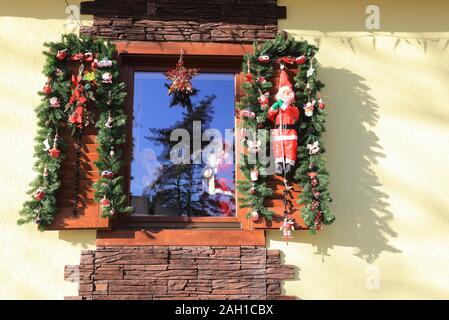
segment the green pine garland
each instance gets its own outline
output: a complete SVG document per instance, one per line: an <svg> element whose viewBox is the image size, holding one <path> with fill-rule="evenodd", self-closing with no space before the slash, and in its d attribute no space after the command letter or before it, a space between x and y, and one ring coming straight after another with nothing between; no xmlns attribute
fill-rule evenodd
<svg viewBox="0 0 449 320"><path fill-rule="evenodd" d="M94 184L96 201L101 203L102 199L106 199L110 201L110 206L102 206L102 216L110 216L115 212L130 212L131 208L127 206L127 198L123 190L123 176L119 174L123 164L121 145L125 143L125 134L126 116L123 111L123 102L126 95L123 90L125 86L119 79L119 68L115 60L116 54L115 46L109 42L88 37L79 37L75 34L63 35L60 42L52 42L43 44L49 49L43 53L47 58L43 73L49 79L43 91L38 94L43 97L40 104L35 110L38 120L38 131L35 139L36 143L34 155L37 160L33 166L38 175L32 182L28 194L32 195L32 199L25 202L20 213L19 224L35 221L42 230L51 223L57 210L56 201L57 192L61 184L59 174L64 157L65 143L57 135L65 125L71 127L73 136L82 135L82 125L70 120L76 110L77 101L73 101L74 91L71 65L69 63L72 57L80 53L84 62L73 62L72 67L84 65L85 73L81 74L79 83L83 86L83 94L87 99L89 105L95 104L100 113L96 120L90 111L84 115L83 121L94 123L98 130L97 138L99 158L95 163L100 174L105 170L112 171L113 179L102 177ZM51 146L61 151L60 157L51 157L48 148L44 148L44 141L49 141ZM87 59L85 53L91 53L97 58L94 62L100 65L93 67L91 62ZM51 98L56 98L60 106L56 107L51 106ZM112 82L104 81L105 73L110 73ZM102 61L110 61L111 65L101 65ZM57 57L58 52L63 52L64 58ZM43 192L44 196L39 198L39 192Z"/></svg>
<svg viewBox="0 0 449 320"><path fill-rule="evenodd" d="M328 173L325 160L323 156L324 150L322 139L322 134L325 130L324 124L328 113L324 110L324 103L319 107L317 102L315 106L313 116L305 117L302 107L308 102L320 100L319 92L325 85L316 78L317 61L315 57L318 48L305 41L297 41L293 38L280 35L273 40L265 42L261 45L254 43L254 53L245 55L242 70L247 79L243 85L246 94L237 106L238 111L242 116L242 110L253 112L255 114L249 117L241 116L242 122L239 130L247 130L268 129L267 117L268 107L262 108L257 98L271 89L272 83L263 79L269 80L273 73L273 63L284 57L299 57L305 55L305 63L298 65L299 71L294 80L294 88L296 95L295 104L301 112L301 116L298 133L299 137L298 146L298 165L294 177L298 182L302 190L300 197L297 202L302 205L301 210L302 217L312 233L320 229L322 224L329 225L336 219L329 210L328 204L331 200L328 188ZM241 195L239 199L241 208L249 208L256 211L266 219L272 220L273 212L264 206L265 198L271 196L273 192L267 185L268 176L261 174L256 182L250 180L250 172L255 166L262 174L265 166L257 160L256 164L248 164L248 153L241 155L243 162L239 163L239 167L245 178L238 183L238 189ZM319 150L316 154L310 154L307 145L318 142ZM263 145L268 147L269 138L267 134L261 140ZM259 56L269 56L269 62L259 62ZM317 185L313 188L310 175L316 173L315 181ZM307 72L312 66L316 71L308 76ZM242 139L244 147L248 147L248 140Z"/></svg>

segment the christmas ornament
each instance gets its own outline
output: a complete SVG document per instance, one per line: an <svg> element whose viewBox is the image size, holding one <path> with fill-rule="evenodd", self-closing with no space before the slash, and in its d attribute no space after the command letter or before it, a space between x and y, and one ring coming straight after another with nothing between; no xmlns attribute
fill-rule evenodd
<svg viewBox="0 0 449 320"><path fill-rule="evenodd" d="M318 101L318 106L320 110L321 108L321 110L325 108L325 103L322 101L321 97Z"/></svg>
<svg viewBox="0 0 449 320"><path fill-rule="evenodd" d="M307 77L310 77L314 74L315 70L313 67L314 66L310 66L310 67L307 71Z"/></svg>
<svg viewBox="0 0 449 320"><path fill-rule="evenodd" d="M244 109L246 110L241 110L240 112L240 116L242 117L251 118L255 118L255 116L256 116L254 112Z"/></svg>
<svg viewBox="0 0 449 320"><path fill-rule="evenodd" d="M268 108L269 104L269 93L264 93L266 94L262 94L258 97L258 101L260 105L262 110L266 110Z"/></svg>
<svg viewBox="0 0 449 320"><path fill-rule="evenodd" d="M102 83L112 84L112 74L108 73L110 72L106 72L102 74Z"/></svg>
<svg viewBox="0 0 449 320"><path fill-rule="evenodd" d="M319 146L319 142L317 141L315 141L315 142L311 144L307 144L307 149L309 150L309 154L312 155L318 153L319 149L320 150Z"/></svg>
<svg viewBox="0 0 449 320"><path fill-rule="evenodd" d="M308 172L307 175L312 179L316 178L317 176L317 172Z"/></svg>
<svg viewBox="0 0 449 320"><path fill-rule="evenodd" d="M194 77L198 75L199 69L192 68L188 70L184 65L184 61L183 59L184 51L182 50L177 64L175 69L170 70L167 72L165 74L168 80L172 81L172 83L169 87L168 94L172 94L176 92L187 93L192 93L193 89L191 81Z"/></svg>
<svg viewBox="0 0 449 320"><path fill-rule="evenodd" d="M95 58L91 64L91 68L94 69L96 69L98 67L98 63L99 63L98 59Z"/></svg>
<svg viewBox="0 0 449 320"><path fill-rule="evenodd" d="M60 154L60 150L56 149L58 148L54 146L52 149L48 150L49 152L50 157L53 158L59 158Z"/></svg>
<svg viewBox="0 0 449 320"><path fill-rule="evenodd" d="M83 116L84 114L84 107L80 106L77 106L71 116L69 118L69 122L74 125L75 125L79 128L82 128L84 124Z"/></svg>
<svg viewBox="0 0 449 320"><path fill-rule="evenodd" d="M34 199L38 201L39 201L43 200L46 194L44 190L42 189L44 188L39 188L34 195Z"/></svg>
<svg viewBox="0 0 449 320"><path fill-rule="evenodd" d="M101 176L102 178L111 179L114 177L114 173L112 171L108 170L103 170L101 174Z"/></svg>
<svg viewBox="0 0 449 320"><path fill-rule="evenodd" d="M42 220L39 216L35 219L35 223L38 225L40 225L42 222Z"/></svg>
<svg viewBox="0 0 449 320"><path fill-rule="evenodd" d="M311 117L313 115L314 107L314 103L309 101L305 106L304 104L303 110L304 108L304 112L307 117Z"/></svg>
<svg viewBox="0 0 449 320"><path fill-rule="evenodd" d="M282 238L287 239L291 239L292 237L292 231L295 230L294 226L295 222L294 220L286 217L283 221L280 228L280 231L282 231Z"/></svg>
<svg viewBox="0 0 449 320"><path fill-rule="evenodd" d="M268 81L264 78L266 77L260 76L258 76L257 80L259 84L264 84Z"/></svg>
<svg viewBox="0 0 449 320"><path fill-rule="evenodd" d="M258 61L261 63L265 64L270 62L270 57L267 55L262 55L258 57Z"/></svg>
<svg viewBox="0 0 449 320"><path fill-rule="evenodd" d="M52 88L50 82L47 82L43 88L43 92L47 95L51 94L52 92Z"/></svg>
<svg viewBox="0 0 449 320"><path fill-rule="evenodd" d="M301 56L295 58L295 62L299 65L303 65L306 61L306 59L305 55L301 55Z"/></svg>
<svg viewBox="0 0 449 320"><path fill-rule="evenodd" d="M105 126L108 128L112 128L113 119L110 113L108 114L108 118L106 122L105 121Z"/></svg>
<svg viewBox="0 0 449 320"><path fill-rule="evenodd" d="M256 189L254 186L250 188L249 193L252 195L256 194Z"/></svg>
<svg viewBox="0 0 449 320"><path fill-rule="evenodd" d="M59 60L64 60L67 56L67 49L62 49L64 50L58 50L57 55L56 53L56 58Z"/></svg>
<svg viewBox="0 0 449 320"><path fill-rule="evenodd" d="M95 76L94 72L86 72L84 76L83 75L83 80L86 81L90 82L95 80Z"/></svg>
<svg viewBox="0 0 449 320"><path fill-rule="evenodd" d="M111 147L109 155L111 156L109 157L113 157L115 154L114 147Z"/></svg>
<svg viewBox="0 0 449 320"><path fill-rule="evenodd" d="M254 168L250 171L250 175L251 181L255 182L256 181L259 179L259 170L257 168Z"/></svg>
<svg viewBox="0 0 449 320"><path fill-rule="evenodd" d="M46 177L47 177L49 173L48 174L48 169L45 165L43 172L43 176Z"/></svg>
<svg viewBox="0 0 449 320"><path fill-rule="evenodd" d="M258 221L260 218L258 211L255 210L251 212L251 220L254 222Z"/></svg>
<svg viewBox="0 0 449 320"><path fill-rule="evenodd" d="M94 57L93 53L89 52L86 52L84 55L83 59L87 62L91 63L92 62L94 61Z"/></svg>
<svg viewBox="0 0 449 320"><path fill-rule="evenodd" d="M60 106L60 102L58 98L57 97L53 97L48 101L50 102L50 106L54 108L59 108Z"/></svg>
<svg viewBox="0 0 449 320"><path fill-rule="evenodd" d="M98 69L99 68L105 68L112 67L113 63L112 61L106 58L103 58L103 59L99 61L97 60Z"/></svg>
<svg viewBox="0 0 449 320"><path fill-rule="evenodd" d="M44 151L47 151L51 148L48 138L44 140L43 143L44 147Z"/></svg>
<svg viewBox="0 0 449 320"><path fill-rule="evenodd" d="M251 82L253 81L253 77L251 73L250 60L248 60L247 63L247 73L245 74L245 78L246 82Z"/></svg>
<svg viewBox="0 0 449 320"><path fill-rule="evenodd" d="M100 202L100 206L101 204L102 208L109 208L111 204L111 202L106 198L106 194Z"/></svg>

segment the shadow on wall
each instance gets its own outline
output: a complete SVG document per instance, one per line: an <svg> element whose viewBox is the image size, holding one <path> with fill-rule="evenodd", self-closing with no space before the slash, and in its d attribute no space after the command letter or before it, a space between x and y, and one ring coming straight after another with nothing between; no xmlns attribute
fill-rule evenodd
<svg viewBox="0 0 449 320"><path fill-rule="evenodd" d="M370 129L376 125L378 118L378 107L375 100L369 93L370 89L365 83L363 78L345 69L325 68L320 68L320 79L332 89L332 95L326 95L326 87L323 92L327 105L328 116L326 137L325 135L327 164L330 174L330 190L334 201L330 205L332 212L336 215L337 219L333 225L326 227L315 236L311 235L306 231L296 232L293 241L311 244L317 248L317 253L323 256L330 255L329 250L336 246L351 247L355 248L355 255L369 262L373 262L384 252L397 253L402 252L389 243L389 238L397 236L390 224L394 217L389 210L388 195L380 190L381 184L379 180L371 166L376 165L379 158L384 157L379 140L374 131ZM273 239L282 241L280 234Z"/></svg>

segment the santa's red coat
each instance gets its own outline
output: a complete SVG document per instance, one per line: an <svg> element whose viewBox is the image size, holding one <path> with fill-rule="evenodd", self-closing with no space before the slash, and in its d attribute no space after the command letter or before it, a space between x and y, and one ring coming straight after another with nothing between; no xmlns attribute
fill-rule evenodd
<svg viewBox="0 0 449 320"><path fill-rule="evenodd" d="M293 105L290 105L283 110L280 108L274 110L270 107L267 116L269 120L275 124L275 128L272 132L271 142L273 149L275 159L275 163L282 162L284 157L287 163L294 164L297 157L297 140L298 138L296 129L281 129L277 127L280 125L295 125L299 120L299 111L297 107Z"/></svg>

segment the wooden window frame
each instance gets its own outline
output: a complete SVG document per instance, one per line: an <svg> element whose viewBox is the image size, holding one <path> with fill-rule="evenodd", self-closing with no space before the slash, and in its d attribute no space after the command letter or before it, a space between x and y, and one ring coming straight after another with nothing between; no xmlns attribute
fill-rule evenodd
<svg viewBox="0 0 449 320"><path fill-rule="evenodd" d="M239 100L242 95L241 86L241 65L244 54L252 51L252 45L181 42L169 42L159 43L126 41L128 42L116 42L121 69L121 80L127 84L127 96L125 100L125 112L130 120L133 116L134 84L134 73L141 71L166 71L169 66L173 66L179 57L181 49L186 51L185 60L187 65L198 67L203 71L212 72L227 72L235 74L235 99ZM246 218L247 210L238 208L238 201L236 198L236 215L232 217L180 217L153 216L149 217L120 215L112 221L112 229L116 230L131 229L146 229L150 228L167 229L232 229L239 230L244 229L249 230L249 224ZM125 190L130 201L131 169L132 143L132 121L129 121L127 127L127 142L124 148L124 158L125 164L123 173L125 178ZM236 149L235 173L237 181L239 177L237 167L237 159L238 153Z"/></svg>

